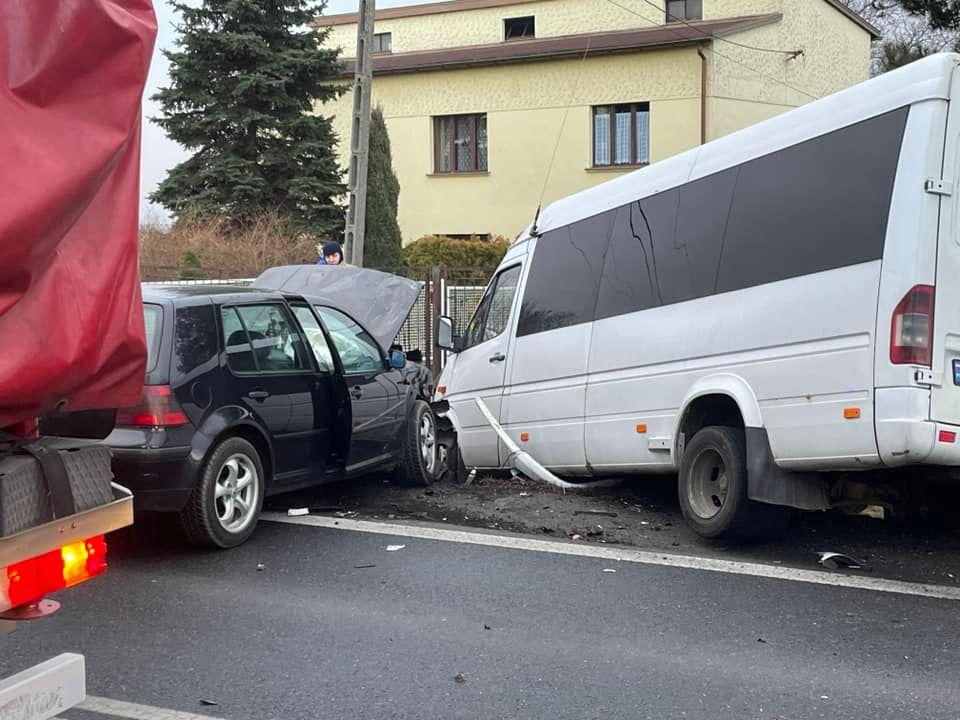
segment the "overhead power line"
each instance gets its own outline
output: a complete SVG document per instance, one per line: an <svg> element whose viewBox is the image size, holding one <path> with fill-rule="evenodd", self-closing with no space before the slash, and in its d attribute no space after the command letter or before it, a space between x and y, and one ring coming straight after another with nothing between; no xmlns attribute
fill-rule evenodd
<svg viewBox="0 0 960 720"><path fill-rule="evenodd" d="M742 67L758 75L788 88L813 100L819 99L819 96L815 95L761 70L723 53L713 47L708 47L707 50L717 56ZM656 26L660 23L651 19L639 12L615 0L606 0L611 4L642 19L648 23ZM689 26L703 35L705 39L726 41L722 38L718 38L694 26ZM680 39L690 40L686 37L667 25L667 29L672 32ZM656 5L649 0L642 0L655 7L664 12L663 8Z"/></svg>

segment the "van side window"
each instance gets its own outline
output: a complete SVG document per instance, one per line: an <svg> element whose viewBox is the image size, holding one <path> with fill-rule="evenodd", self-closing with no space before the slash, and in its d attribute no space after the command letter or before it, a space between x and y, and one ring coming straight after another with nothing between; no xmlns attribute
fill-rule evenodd
<svg viewBox="0 0 960 720"><path fill-rule="evenodd" d="M717 291L724 292L880 259L883 254L890 203L908 110L900 109L746 163L741 167L727 229Z"/></svg>
<svg viewBox="0 0 960 720"><path fill-rule="evenodd" d="M517 335L521 336L676 303L881 259L894 183L909 108L902 108L753 160L544 234L537 242L525 291ZM593 260L603 258L602 277L597 277Z"/></svg>
<svg viewBox="0 0 960 720"><path fill-rule="evenodd" d="M525 288L517 332L521 336L593 321L607 247L616 212L612 210L545 234L538 239Z"/></svg>
<svg viewBox="0 0 960 720"><path fill-rule="evenodd" d="M498 336L505 331L509 322L510 312L520 277L521 265L502 270L489 285L463 335L463 349L467 349Z"/></svg>
<svg viewBox="0 0 960 720"><path fill-rule="evenodd" d="M509 321L510 313L520 277L520 266L515 266L504 271L498 276L484 325L483 337L484 341L490 340L502 334L506 329Z"/></svg>

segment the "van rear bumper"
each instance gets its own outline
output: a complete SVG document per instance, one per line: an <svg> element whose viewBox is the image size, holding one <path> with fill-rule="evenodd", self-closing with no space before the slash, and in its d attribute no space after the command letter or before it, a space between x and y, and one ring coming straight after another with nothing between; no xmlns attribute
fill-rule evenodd
<svg viewBox="0 0 960 720"><path fill-rule="evenodd" d="M929 420L930 406L930 391L925 388L877 388L876 393L876 430L879 453L884 464L889 467L923 464L943 466L960 466L960 426L942 424ZM954 443L940 441L942 430L956 434Z"/></svg>

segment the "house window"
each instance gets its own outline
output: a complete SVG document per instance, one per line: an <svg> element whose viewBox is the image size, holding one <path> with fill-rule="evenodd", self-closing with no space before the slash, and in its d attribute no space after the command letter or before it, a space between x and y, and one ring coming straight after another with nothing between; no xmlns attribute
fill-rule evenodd
<svg viewBox="0 0 960 720"><path fill-rule="evenodd" d="M702 11L703 0L668 0L666 8L666 23L672 22L696 20L701 20L703 16Z"/></svg>
<svg viewBox="0 0 960 720"><path fill-rule="evenodd" d="M435 173L485 172L488 168L487 114L471 114L469 115L443 116L434 118L435 155Z"/></svg>
<svg viewBox="0 0 960 720"><path fill-rule="evenodd" d="M595 167L641 165L649 163L650 148L649 135L650 124L649 102L598 106L593 108L593 163Z"/></svg>
<svg viewBox="0 0 960 720"><path fill-rule="evenodd" d="M375 54L383 54L392 52L392 33L386 32L388 33L378 33L373 36L373 48L372 52Z"/></svg>
<svg viewBox="0 0 960 720"><path fill-rule="evenodd" d="M534 16L528 16L517 18L505 19L504 24L505 28L504 37L506 41L535 37L535 20Z"/></svg>

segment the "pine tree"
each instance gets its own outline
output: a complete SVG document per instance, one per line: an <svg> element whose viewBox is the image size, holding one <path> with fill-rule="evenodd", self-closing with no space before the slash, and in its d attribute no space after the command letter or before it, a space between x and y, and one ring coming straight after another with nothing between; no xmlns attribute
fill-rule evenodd
<svg viewBox="0 0 960 720"><path fill-rule="evenodd" d="M240 226L263 211L279 211L291 218L296 229L329 238L342 232L343 210L332 200L344 192L335 148L337 140L330 118L313 115L314 108L341 95L344 86L335 82L341 70L337 50L321 48L326 33L312 25L327 3L310 0L203 0L199 3L172 2L182 19L175 51L164 51L170 65L170 84L153 97L162 107L161 117L154 119L172 139L194 152L191 158L172 169L150 198L178 215L227 216Z"/></svg>
<svg viewBox="0 0 960 720"><path fill-rule="evenodd" d="M400 185L392 166L392 157L390 141L382 110L379 106L373 110L371 117L364 254L364 265L373 268L395 268L402 265L402 240L397 218Z"/></svg>

